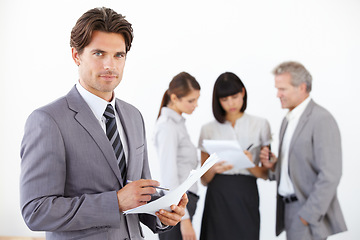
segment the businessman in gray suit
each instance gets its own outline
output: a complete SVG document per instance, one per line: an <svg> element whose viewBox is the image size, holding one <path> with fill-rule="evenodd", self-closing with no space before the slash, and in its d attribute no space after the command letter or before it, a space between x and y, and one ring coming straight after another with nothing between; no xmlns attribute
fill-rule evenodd
<svg viewBox="0 0 360 240"><path fill-rule="evenodd" d="M342 173L342 158L340 134L336 121L328 111L314 102L310 96L312 78L309 72L302 64L295 62L284 62L275 68L273 72L275 76L275 86L277 90L277 96L280 100L282 108L290 109L281 125L278 158L265 146L261 151L260 157L263 165L269 168L269 179L277 181L278 190L277 196L276 235L279 235L284 229L288 240L322 240L333 234L339 233L347 230L337 196L337 189Z"/></svg>
<svg viewBox="0 0 360 240"><path fill-rule="evenodd" d="M114 97L114 90L121 81L127 52L130 50L133 34L131 25L123 16L108 8L96 8L88 11L81 16L72 30L71 37L72 57L78 67L79 81L66 96L34 111L27 120L21 148L21 174L20 187L22 216L31 230L46 231L46 239L122 239L143 239L140 222L144 223L154 232L165 231L178 223L185 212L187 197L185 193L178 205L171 205L172 212L161 210L154 216L145 214L135 215L122 215L123 211L146 204L156 192L153 186L159 186L159 182L151 179L148 161L144 124L141 114L135 107ZM126 181L131 179L131 183L125 185Z"/></svg>

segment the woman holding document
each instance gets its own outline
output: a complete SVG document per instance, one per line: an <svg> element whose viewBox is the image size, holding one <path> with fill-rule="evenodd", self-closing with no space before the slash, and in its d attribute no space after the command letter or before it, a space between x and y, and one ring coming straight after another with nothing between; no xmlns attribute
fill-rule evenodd
<svg viewBox="0 0 360 240"><path fill-rule="evenodd" d="M204 240L223 239L230 240L235 239L258 240L260 227L259 198L256 177L267 178L267 170L263 167L256 166L248 169L237 169L224 161L217 163L208 171L201 178L203 185L207 186L207 190L202 221L200 239ZM254 116L245 113L247 105L247 92L245 87L239 77L232 73L227 72L220 75L215 83L213 93L213 113L215 120L204 125L201 130L199 142L199 147L201 150L201 163L203 164L209 156L203 144L203 140L234 140L241 146L249 160L254 162L255 164L259 162L259 154L261 146L270 145L271 137L270 126L267 120Z"/></svg>
<svg viewBox="0 0 360 240"><path fill-rule="evenodd" d="M192 169L196 169L198 164L197 149L191 141L185 125L185 120L182 116L183 113L190 114L194 111L197 106L197 102L200 95L200 85L193 76L185 72L182 72L175 76L170 83L168 90L164 93L157 121L155 126L154 141L160 163L161 177L161 184L170 189L174 189L184 182ZM197 195L197 185L194 184L187 193L189 201L187 205L186 213L179 224L169 231L159 234L159 240L169 240L196 239L196 235L191 221L196 209L196 205L199 197Z"/></svg>

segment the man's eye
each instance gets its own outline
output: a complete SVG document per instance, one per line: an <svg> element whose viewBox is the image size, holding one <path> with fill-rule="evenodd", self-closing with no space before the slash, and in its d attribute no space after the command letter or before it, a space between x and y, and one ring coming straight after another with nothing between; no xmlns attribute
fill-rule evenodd
<svg viewBox="0 0 360 240"><path fill-rule="evenodd" d="M118 58L124 58L125 56L125 54L124 53L120 53L115 56Z"/></svg>
<svg viewBox="0 0 360 240"><path fill-rule="evenodd" d="M94 55L97 56L102 56L102 53L100 52L95 52Z"/></svg>

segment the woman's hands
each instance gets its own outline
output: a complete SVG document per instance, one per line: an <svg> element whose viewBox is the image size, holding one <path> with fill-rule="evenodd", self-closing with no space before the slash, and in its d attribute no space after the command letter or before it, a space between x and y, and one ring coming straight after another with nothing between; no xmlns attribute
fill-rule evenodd
<svg viewBox="0 0 360 240"><path fill-rule="evenodd" d="M201 178L201 181L204 186L205 186L214 178L215 174L219 174L229 170L233 168L233 165L225 163L227 162L225 161L215 163ZM201 164L203 165L204 163L210 155L208 153L202 152L201 153Z"/></svg>

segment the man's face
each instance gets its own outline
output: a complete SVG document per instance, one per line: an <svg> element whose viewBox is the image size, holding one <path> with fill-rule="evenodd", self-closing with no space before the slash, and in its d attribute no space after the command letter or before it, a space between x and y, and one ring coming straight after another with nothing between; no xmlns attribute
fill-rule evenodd
<svg viewBox="0 0 360 240"><path fill-rule="evenodd" d="M291 78L292 78L290 73L281 73L283 74L276 75L275 78L275 86L277 89L277 96L280 100L282 107L282 108L286 108L290 110L291 111L292 110L302 102L306 97L307 95L305 82L296 87L291 84Z"/></svg>
<svg viewBox="0 0 360 240"><path fill-rule="evenodd" d="M111 100L113 95L113 91L118 85L122 79L126 56L126 47L124 38L121 34L113 33L109 33L98 31L94 31L90 43L86 46L80 55L73 47L72 52L72 56L75 62L79 67L80 84L90 92L107 101Z"/></svg>

